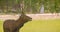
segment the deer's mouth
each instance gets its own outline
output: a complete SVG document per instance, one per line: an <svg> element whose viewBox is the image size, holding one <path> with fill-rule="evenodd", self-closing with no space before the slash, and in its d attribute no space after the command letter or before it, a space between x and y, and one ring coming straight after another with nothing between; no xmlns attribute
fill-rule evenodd
<svg viewBox="0 0 60 32"><path fill-rule="evenodd" d="M32 19L29 20L32 21Z"/></svg>

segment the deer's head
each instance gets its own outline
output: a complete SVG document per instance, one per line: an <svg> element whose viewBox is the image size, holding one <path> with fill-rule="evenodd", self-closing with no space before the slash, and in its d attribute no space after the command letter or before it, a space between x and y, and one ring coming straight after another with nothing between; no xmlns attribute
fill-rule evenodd
<svg viewBox="0 0 60 32"><path fill-rule="evenodd" d="M32 21L32 18L28 16L22 11L21 16L20 16L25 22L30 21Z"/></svg>

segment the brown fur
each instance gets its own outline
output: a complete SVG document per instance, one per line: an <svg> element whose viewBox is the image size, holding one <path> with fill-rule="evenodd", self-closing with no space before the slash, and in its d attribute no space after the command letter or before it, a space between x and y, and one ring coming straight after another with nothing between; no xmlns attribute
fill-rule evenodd
<svg viewBox="0 0 60 32"><path fill-rule="evenodd" d="M32 20L33 19L23 14L22 13L18 20L6 20L3 24L3 26L4 32L19 32L19 30L24 24L25 23Z"/></svg>

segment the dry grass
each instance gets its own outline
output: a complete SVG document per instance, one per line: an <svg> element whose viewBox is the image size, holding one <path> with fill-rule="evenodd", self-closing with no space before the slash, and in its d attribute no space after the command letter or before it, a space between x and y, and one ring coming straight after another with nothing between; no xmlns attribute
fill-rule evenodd
<svg viewBox="0 0 60 32"><path fill-rule="evenodd" d="M42 19L40 20L44 19L46 20L47 19L60 19L60 13L59 15L53 14L26 14L31 17L32 17L33 21L35 18L35 20ZM0 19L3 20L11 19L15 19L15 20L19 18L19 14L14 15L16 14L12 15L0 15Z"/></svg>

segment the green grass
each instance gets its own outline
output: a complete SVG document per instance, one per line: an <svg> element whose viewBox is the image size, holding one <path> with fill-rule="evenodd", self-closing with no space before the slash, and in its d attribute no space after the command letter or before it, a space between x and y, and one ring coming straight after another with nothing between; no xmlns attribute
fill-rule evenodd
<svg viewBox="0 0 60 32"><path fill-rule="evenodd" d="M20 32L60 32L60 19L56 19L52 20L53 19L49 20L34 20L30 22L25 23L25 25L21 28ZM4 22L0 21L0 32L3 32L3 23Z"/></svg>
<svg viewBox="0 0 60 32"><path fill-rule="evenodd" d="M0 32L3 32L3 21L0 20Z"/></svg>

